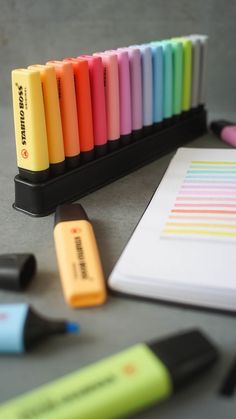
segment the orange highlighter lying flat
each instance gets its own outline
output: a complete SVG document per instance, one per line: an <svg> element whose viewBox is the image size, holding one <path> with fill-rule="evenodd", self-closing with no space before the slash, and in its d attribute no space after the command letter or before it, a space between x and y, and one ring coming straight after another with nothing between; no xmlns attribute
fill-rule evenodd
<svg viewBox="0 0 236 419"><path fill-rule="evenodd" d="M80 204L64 204L57 207L55 217L54 237L58 264L65 300L70 306L75 308L80 307L84 307L98 305L104 303L106 299L106 288L104 276L97 245L92 225L89 220L83 208Z"/></svg>

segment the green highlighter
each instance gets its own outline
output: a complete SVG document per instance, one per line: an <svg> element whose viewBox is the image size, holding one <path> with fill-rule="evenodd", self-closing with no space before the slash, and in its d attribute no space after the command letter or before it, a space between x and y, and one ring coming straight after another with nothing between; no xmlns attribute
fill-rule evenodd
<svg viewBox="0 0 236 419"><path fill-rule="evenodd" d="M203 372L217 360L218 356L217 351L210 341L198 330L191 330L147 344L138 344L113 356L78 371L4 404L0 408L0 417L6 419L105 419L126 417L149 406L166 399L183 386L194 380L199 373Z"/></svg>
<svg viewBox="0 0 236 419"><path fill-rule="evenodd" d="M183 46L182 42L173 40L172 44L173 56L173 115L178 115L182 112L182 108L183 86Z"/></svg>
<svg viewBox="0 0 236 419"><path fill-rule="evenodd" d="M180 38L173 38L173 41L177 41L182 43L183 49L183 81L182 102L182 111L186 111L190 110L191 106L191 101L192 79L192 44L191 40L183 37L178 37Z"/></svg>

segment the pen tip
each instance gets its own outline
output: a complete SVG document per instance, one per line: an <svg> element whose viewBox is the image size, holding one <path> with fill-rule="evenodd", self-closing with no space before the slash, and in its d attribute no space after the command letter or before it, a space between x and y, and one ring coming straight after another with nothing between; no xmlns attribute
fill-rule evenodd
<svg viewBox="0 0 236 419"><path fill-rule="evenodd" d="M80 331L80 327L79 324L72 322L67 322L66 327L66 332L69 333L78 333Z"/></svg>

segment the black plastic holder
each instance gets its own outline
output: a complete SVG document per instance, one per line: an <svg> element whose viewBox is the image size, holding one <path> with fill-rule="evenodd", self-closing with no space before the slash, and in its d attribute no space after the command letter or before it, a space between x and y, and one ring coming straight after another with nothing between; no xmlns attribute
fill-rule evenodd
<svg viewBox="0 0 236 419"><path fill-rule="evenodd" d="M45 216L53 212L59 204L76 200L119 178L172 151L190 141L202 135L206 132L206 111L202 106L194 110L183 113L179 118L174 117L167 120L160 124L154 125L151 133L145 133L138 139L120 148L90 162L84 164L57 177L51 178L43 183L32 183L23 179L18 174L15 178L15 202L12 206L16 209L32 216Z"/></svg>

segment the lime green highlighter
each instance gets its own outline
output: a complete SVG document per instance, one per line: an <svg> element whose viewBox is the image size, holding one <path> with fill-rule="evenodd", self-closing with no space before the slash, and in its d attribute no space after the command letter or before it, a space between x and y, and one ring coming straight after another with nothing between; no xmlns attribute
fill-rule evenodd
<svg viewBox="0 0 236 419"><path fill-rule="evenodd" d="M217 360L218 356L217 351L210 341L198 330L192 330L147 344L138 344L113 356L89 366L44 386L5 404L0 407L0 417L6 419L102 419L126 417L155 403L166 399L183 386L194 380L199 373L203 372Z"/></svg>

